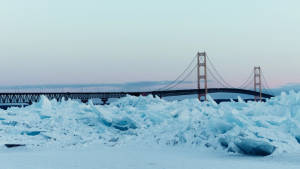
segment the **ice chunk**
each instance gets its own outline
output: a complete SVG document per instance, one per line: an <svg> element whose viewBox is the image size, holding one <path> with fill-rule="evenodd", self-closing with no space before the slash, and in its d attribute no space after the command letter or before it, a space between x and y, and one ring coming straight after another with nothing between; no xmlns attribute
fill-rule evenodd
<svg viewBox="0 0 300 169"><path fill-rule="evenodd" d="M22 135L27 134L25 135L31 136L35 136L40 134L42 132L40 131L25 131L21 132Z"/></svg>
<svg viewBox="0 0 300 169"><path fill-rule="evenodd" d="M275 151L276 147L269 143L264 141L259 141L251 139L244 139L244 138L239 141L235 142L235 145L239 148L240 152L247 155L262 156L266 156L270 155Z"/></svg>
<svg viewBox="0 0 300 169"><path fill-rule="evenodd" d="M19 123L16 121L2 121L1 124L9 126L15 126Z"/></svg>
<svg viewBox="0 0 300 169"><path fill-rule="evenodd" d="M300 136L295 136L295 138L300 145Z"/></svg>
<svg viewBox="0 0 300 169"><path fill-rule="evenodd" d="M112 123L112 127L113 127L122 131L125 131L131 129L136 129L137 127L131 119L127 118L122 118L124 119L117 120L117 121Z"/></svg>

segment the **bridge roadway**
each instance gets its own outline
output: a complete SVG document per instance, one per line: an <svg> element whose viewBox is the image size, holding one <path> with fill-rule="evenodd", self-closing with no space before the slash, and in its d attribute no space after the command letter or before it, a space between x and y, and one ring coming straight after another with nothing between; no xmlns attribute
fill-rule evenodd
<svg viewBox="0 0 300 169"><path fill-rule="evenodd" d="M204 89L187 89L183 90L174 90L160 91L138 92L71 92L43 93L0 93L0 105L11 104L22 103L31 104L38 101L42 95L43 95L50 99L55 99L59 101L63 99L75 99L83 101L81 102L86 102L90 99L101 99L105 104L109 98L119 98L127 96L125 95L140 96L153 95L161 97L176 96L192 95L205 92ZM234 93L251 95L255 96L259 96L259 92L249 90L232 88L209 88L207 93ZM270 98L274 96L268 94L262 93L262 98Z"/></svg>

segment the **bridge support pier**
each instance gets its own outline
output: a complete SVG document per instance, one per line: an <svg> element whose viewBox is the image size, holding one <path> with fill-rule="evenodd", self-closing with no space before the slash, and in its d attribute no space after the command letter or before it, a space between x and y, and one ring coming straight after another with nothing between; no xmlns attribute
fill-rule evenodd
<svg viewBox="0 0 300 169"><path fill-rule="evenodd" d="M88 103L89 100L87 99L82 99L81 102L84 103Z"/></svg>
<svg viewBox="0 0 300 169"><path fill-rule="evenodd" d="M106 105L108 100L108 98L101 98L102 104L102 105Z"/></svg>

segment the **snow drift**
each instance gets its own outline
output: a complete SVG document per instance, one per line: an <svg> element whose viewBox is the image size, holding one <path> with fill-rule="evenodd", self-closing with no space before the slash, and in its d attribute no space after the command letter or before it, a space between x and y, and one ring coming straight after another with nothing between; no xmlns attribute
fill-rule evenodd
<svg viewBox="0 0 300 169"><path fill-rule="evenodd" d="M127 96L109 105L101 106L94 105L90 102L86 104L71 100L59 102L42 97L39 102L24 108L11 108L7 110L0 110L0 145L9 144L26 144L27 147L33 148L37 146L55 147L76 146L93 143L112 145L135 144L154 144L175 146L177 145L200 146L223 150L230 152L236 152L251 155L269 155L275 152L276 153L299 151L300 133L300 93L291 92L287 94L284 93L263 103L252 102L246 103L242 101L217 104L209 97L209 101L200 103L197 99L188 99L181 101L175 101L169 102L152 96L142 97Z"/></svg>

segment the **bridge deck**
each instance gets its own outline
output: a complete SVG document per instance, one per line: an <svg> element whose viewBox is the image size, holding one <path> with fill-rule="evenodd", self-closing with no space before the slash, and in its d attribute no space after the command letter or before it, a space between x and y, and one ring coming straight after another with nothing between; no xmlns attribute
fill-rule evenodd
<svg viewBox="0 0 300 169"><path fill-rule="evenodd" d="M71 92L73 93L68 92L46 93L0 93L0 104L26 103L31 104L32 102L36 102L41 98L39 97L43 95L51 99L55 99L59 101L63 99L63 98L68 99L76 99L80 100L84 102L88 101L89 99L93 99L98 98L105 102L110 98L119 98L124 97L127 95L139 96L142 95L155 95L161 97L175 96L192 95L205 92L204 89L199 90L197 89L189 89L185 90L174 90L160 91L138 92L81 92ZM248 90L243 89L225 88L210 88L207 93L233 93L246 94L255 96L259 96L259 92ZM262 97L266 98L270 98L274 96L268 94L262 93Z"/></svg>

